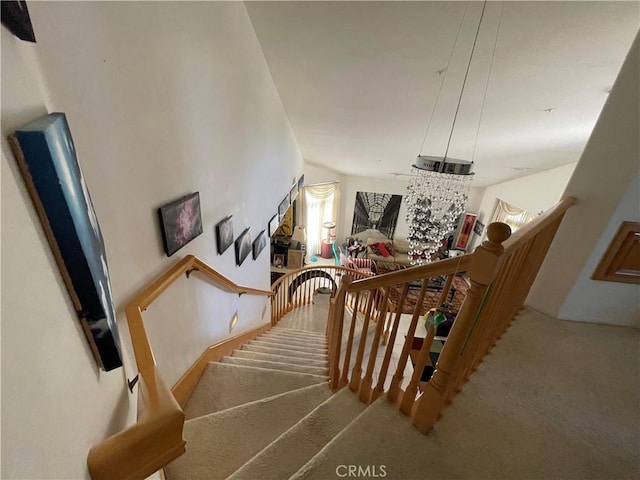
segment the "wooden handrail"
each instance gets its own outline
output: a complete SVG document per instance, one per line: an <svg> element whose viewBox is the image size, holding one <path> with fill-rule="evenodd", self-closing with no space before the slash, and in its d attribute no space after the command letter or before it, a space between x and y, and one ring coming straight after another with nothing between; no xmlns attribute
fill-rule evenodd
<svg viewBox="0 0 640 480"><path fill-rule="evenodd" d="M446 259L420 266L409 268L371 277L355 280L349 285L345 287L347 292L351 293L360 292L371 289L401 284L426 278L430 278L452 273L467 271L471 263L472 259L470 253L462 256Z"/></svg>
<svg viewBox="0 0 640 480"><path fill-rule="evenodd" d="M268 290L262 290L249 287L240 286L215 270L201 260L192 255L187 255L142 291L129 303L129 307L134 304L144 310L184 273L193 269L201 273L214 282L216 286L230 293L264 295L268 296L272 295L272 291Z"/></svg>
<svg viewBox="0 0 640 480"><path fill-rule="evenodd" d="M185 452L185 442L181 436L185 417L179 405L155 369L141 377L139 384L140 394L138 405L139 415L136 424L110 437L90 449L87 462L90 475L93 480L102 479L136 480L147 478L162 467Z"/></svg>
<svg viewBox="0 0 640 480"><path fill-rule="evenodd" d="M188 255L174 265L132 299L125 308L130 335L140 379L137 422L126 429L108 438L91 448L87 459L88 469L93 480L143 480L185 452L185 443L182 436L185 417L177 401L158 373L152 349L143 323L142 312L184 273L198 271L219 288L230 293L271 296L273 292L238 285L215 270L193 255Z"/></svg>
<svg viewBox="0 0 640 480"><path fill-rule="evenodd" d="M576 201L576 197L566 197L557 204L536 218L534 222L529 222L512 234L510 238L505 241L503 245L507 253L515 248L525 239L540 234L554 222L560 220L565 213Z"/></svg>
<svg viewBox="0 0 640 480"><path fill-rule="evenodd" d="M330 384L334 389L346 385L367 403L383 395L391 356L398 353L396 346L400 314L404 313L403 304L411 281L422 280L419 296L413 299L413 313L386 397L398 405L401 412L412 417L414 425L425 434L431 429L440 415L520 311L558 228L567 210L577 201L569 196L512 235L510 227L503 223L491 223L487 228L487 239L472 253L422 266L343 283L336 295L329 313L330 347ZM412 376L406 388L402 390L406 362L412 350L417 323L423 312L425 295L430 280L439 276L447 276L438 299L430 298L428 302L438 309L444 309L455 275L464 271L469 287L463 295L464 300L457 305L457 314L428 381L422 381L425 366L430 354L431 342L435 334L435 324L430 322L427 338L418 352L411 353L414 364ZM389 289L394 289L394 322L389 317L389 337L376 388L372 391L372 374L380 346L382 324L378 324L369 344L364 340L368 334L373 299L377 306L381 297L383 302L376 314L385 319ZM345 325L345 299L354 298L356 303L362 298L368 297L359 337L355 335L356 311L352 312L350 323ZM345 349L346 355L342 371L338 363L341 358L341 333L344 327L349 332ZM366 374L362 376L365 345L369 356ZM358 351L354 361L352 354L357 342Z"/></svg>

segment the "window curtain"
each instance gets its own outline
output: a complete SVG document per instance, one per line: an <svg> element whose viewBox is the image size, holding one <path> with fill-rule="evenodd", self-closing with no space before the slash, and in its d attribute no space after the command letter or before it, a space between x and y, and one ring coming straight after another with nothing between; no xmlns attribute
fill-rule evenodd
<svg viewBox="0 0 640 480"><path fill-rule="evenodd" d="M524 225L528 223L534 219L534 216L530 213L514 206L500 199L497 199L497 203L490 222L503 222L510 226L513 232L514 232Z"/></svg>
<svg viewBox="0 0 640 480"><path fill-rule="evenodd" d="M306 225L307 235L307 256L318 255L321 250L321 243L324 231L321 225L326 222L334 222L338 225L339 191L339 184L335 182L304 186L302 194L302 208L300 209L302 214L301 224Z"/></svg>

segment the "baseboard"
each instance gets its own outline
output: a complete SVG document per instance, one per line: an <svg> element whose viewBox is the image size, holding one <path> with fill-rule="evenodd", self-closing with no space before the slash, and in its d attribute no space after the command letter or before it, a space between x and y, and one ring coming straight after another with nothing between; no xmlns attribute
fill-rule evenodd
<svg viewBox="0 0 640 480"><path fill-rule="evenodd" d="M224 356L230 355L234 350L268 330L272 327L270 322L211 346L210 345L172 388L171 391L181 407L184 407L191 394L198 382L208 363L218 361Z"/></svg>

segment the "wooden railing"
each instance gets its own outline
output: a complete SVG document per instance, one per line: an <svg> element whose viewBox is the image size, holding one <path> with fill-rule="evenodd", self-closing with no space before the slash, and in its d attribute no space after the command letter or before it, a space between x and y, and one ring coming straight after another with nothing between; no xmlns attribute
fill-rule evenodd
<svg viewBox="0 0 640 480"><path fill-rule="evenodd" d="M272 291L240 286L222 275L194 256L189 255L178 262L132 300L125 309L140 380L137 422L125 430L108 438L90 449L87 461L92 480L136 480L148 477L185 452L185 443L182 437L184 414L168 386L163 382L156 368L156 364L143 321L142 312L170 286L185 273L189 276L192 272L196 271L203 275L206 280L222 290L232 293L272 296Z"/></svg>
<svg viewBox="0 0 640 480"><path fill-rule="evenodd" d="M471 254L370 278L355 280L348 275L343 278L341 286L332 300L328 327L329 337L330 385L334 390L347 385L365 402L369 403L384 394L423 432L430 431L441 413L491 349L521 309L542 262L567 209L576 201L572 198L567 198L511 236L511 229L504 223L492 223L487 230L488 239ZM446 280L434 308L447 300L454 277L464 271L470 285L429 381L421 382L422 372L427 364L436 328L431 322L419 352L412 357L415 364L411 378L406 383L404 373L414 342L414 337L422 311L414 308L403 345L396 347L399 325L410 282L421 281L416 306L422 306L431 280L444 275ZM397 365L387 390L385 384L393 356ZM360 335L356 335L357 309L364 314ZM380 319L372 333L368 329L372 318ZM378 351L385 342L384 356L378 361ZM368 361L363 365L367 343L369 344ZM355 303L364 308L348 308ZM348 338L343 352L343 336ZM372 375L378 366L377 379ZM393 293L395 301L389 301Z"/></svg>
<svg viewBox="0 0 640 480"><path fill-rule="evenodd" d="M327 265L317 265L307 267L288 273L277 279L272 286L271 315L272 326L276 324L283 316L297 308L312 303L314 294L320 288L325 288L331 291L331 296L335 294L344 276L348 274L355 278L369 278L369 274L341 266Z"/></svg>

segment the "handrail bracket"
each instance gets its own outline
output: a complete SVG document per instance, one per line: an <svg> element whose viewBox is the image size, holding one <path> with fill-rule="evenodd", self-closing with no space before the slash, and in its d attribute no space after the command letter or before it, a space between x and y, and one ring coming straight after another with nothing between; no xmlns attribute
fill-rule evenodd
<svg viewBox="0 0 640 480"><path fill-rule="evenodd" d="M199 268L195 267L193 267L185 271L186 277L189 278L191 273L195 272L200 271Z"/></svg>

